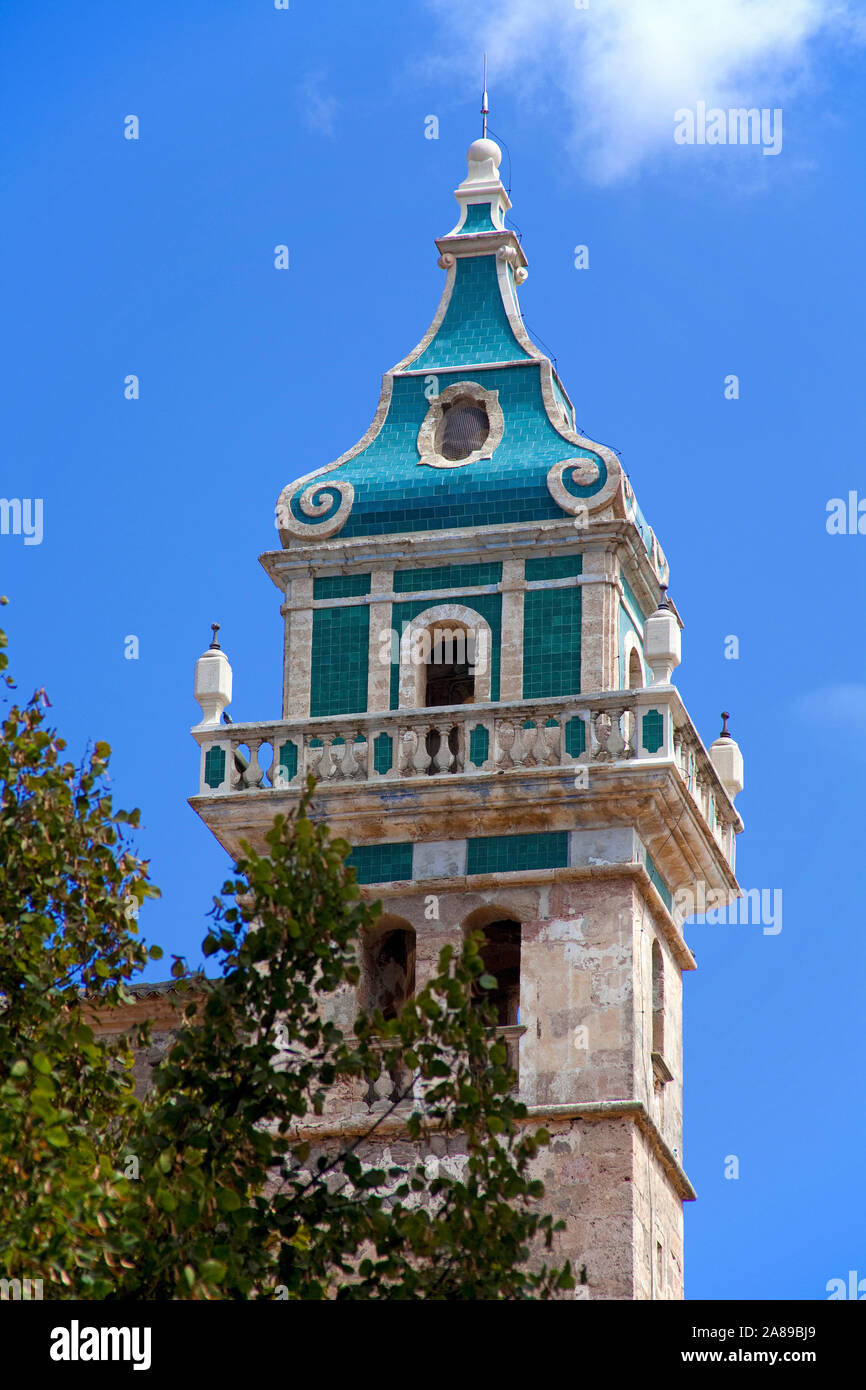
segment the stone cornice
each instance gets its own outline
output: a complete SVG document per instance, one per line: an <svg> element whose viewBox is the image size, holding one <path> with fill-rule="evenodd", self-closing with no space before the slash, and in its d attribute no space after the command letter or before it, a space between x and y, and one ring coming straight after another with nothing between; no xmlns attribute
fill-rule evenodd
<svg viewBox="0 0 866 1390"><path fill-rule="evenodd" d="M646 1138L680 1199L686 1201L695 1201L697 1195L683 1168L664 1139L643 1103L638 1098L528 1106L526 1118L516 1123L524 1125L547 1121L552 1124L565 1123L576 1120L591 1123L618 1121L635 1124ZM372 1142L380 1138L390 1139L408 1136L407 1123L411 1111L408 1105L402 1115L399 1111L377 1118L369 1114L348 1116L342 1124L330 1119L298 1126L292 1137L314 1142L332 1139L356 1139L368 1133ZM434 1133L444 1128L439 1122L426 1125L428 1131Z"/></svg>
<svg viewBox="0 0 866 1390"><path fill-rule="evenodd" d="M639 576L638 588L651 611L660 598L658 580L635 523L609 515L592 520L586 528L576 529L571 518L476 528L455 528L449 530L401 533L379 537L335 538L308 545L296 543L289 549L263 551L258 560L281 593L291 579L332 572L339 573L437 563L461 562L472 556L489 560L523 559L553 553L561 553L564 545L585 553L592 550L625 551L633 573Z"/></svg>

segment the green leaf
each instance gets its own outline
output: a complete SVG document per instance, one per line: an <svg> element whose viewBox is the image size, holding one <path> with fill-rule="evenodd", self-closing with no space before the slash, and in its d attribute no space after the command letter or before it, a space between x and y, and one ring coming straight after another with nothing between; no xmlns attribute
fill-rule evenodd
<svg viewBox="0 0 866 1390"><path fill-rule="evenodd" d="M42 1052L38 1052L33 1055L32 1064L35 1070L43 1075L50 1075L52 1071L51 1063L48 1057Z"/></svg>

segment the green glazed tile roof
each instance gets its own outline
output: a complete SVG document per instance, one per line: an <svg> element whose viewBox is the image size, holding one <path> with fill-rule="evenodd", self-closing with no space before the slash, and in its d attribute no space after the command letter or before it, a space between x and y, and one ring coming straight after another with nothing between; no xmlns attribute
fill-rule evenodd
<svg viewBox="0 0 866 1390"><path fill-rule="evenodd" d="M462 259L457 262L455 284L444 319L432 342L412 364L413 369L442 370L457 366L500 362L521 359L531 360L530 355L518 342L509 323L498 285L496 255L486 255Z"/></svg>
<svg viewBox="0 0 866 1390"><path fill-rule="evenodd" d="M386 374L383 415L367 442L339 463L296 482L287 501L294 522L290 532L302 541L307 525L313 540L341 507L349 513L335 535L350 538L563 519L566 514L549 492L548 477L554 465L585 456L599 467L596 482L581 488L567 472L560 483L575 499L590 498L607 484L608 470L602 454L565 437L561 430L574 430L574 411L548 359L528 338L518 307L515 268L524 261L515 233L498 224L505 194L492 195L467 204L463 225L438 242L448 274L437 326L399 366ZM489 456L448 468L419 463L418 434L438 394L463 381L496 394L503 421L503 436ZM634 502L631 509L648 545L651 535ZM344 501L337 484L352 484L351 506ZM311 504L309 515L299 506L302 492ZM549 382L546 405L543 384Z"/></svg>
<svg viewBox="0 0 866 1390"><path fill-rule="evenodd" d="M354 505L339 534L343 537L389 534L525 521L562 519L564 514L547 489L547 475L553 464L565 458L583 456L596 460L601 478L590 488L573 488L574 496L589 496L606 482L607 472L603 458L567 442L551 425L543 403L539 363L527 358L524 364L481 371L438 371L440 392L453 382L472 379L489 391L498 391L505 422L504 438L491 457L461 467L444 469L419 465L416 437L429 407L424 376L396 375L388 415L382 429L362 453L321 478L321 490L326 493L331 480L348 478L355 489ZM306 520L295 496L291 509L298 520ZM337 510L339 495L333 490L332 512Z"/></svg>

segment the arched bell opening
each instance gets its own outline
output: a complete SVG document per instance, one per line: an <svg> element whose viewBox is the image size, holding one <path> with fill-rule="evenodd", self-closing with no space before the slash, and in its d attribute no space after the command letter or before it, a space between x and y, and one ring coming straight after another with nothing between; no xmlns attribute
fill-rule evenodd
<svg viewBox="0 0 866 1390"><path fill-rule="evenodd" d="M409 923L397 917L383 916L373 931L364 934L361 944L361 978L359 986L359 1002L367 1012L373 1013L380 1009L386 1020L396 1018L415 990L416 933Z"/></svg>
<svg viewBox="0 0 866 1390"><path fill-rule="evenodd" d="M520 998L521 922L503 914L500 908L491 907L478 910L469 917L464 925L464 934L480 930L485 937L481 952L483 973L496 979L495 987L481 987L479 975L472 987L472 1001L479 1006L486 1002L494 1011L496 1027L513 1027L519 1024Z"/></svg>

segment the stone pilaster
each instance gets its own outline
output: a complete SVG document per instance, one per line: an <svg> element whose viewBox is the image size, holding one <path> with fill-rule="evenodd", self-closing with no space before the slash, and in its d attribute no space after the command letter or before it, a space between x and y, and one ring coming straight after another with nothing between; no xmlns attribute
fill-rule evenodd
<svg viewBox="0 0 866 1390"><path fill-rule="evenodd" d="M506 560L503 564L502 585L502 624L500 670L500 700L504 702L522 699L523 667L524 579L524 560Z"/></svg>
<svg viewBox="0 0 866 1390"><path fill-rule="evenodd" d="M583 553L582 598L581 686L585 692L620 688L617 654L618 620L618 591L616 587L616 557L605 547L595 546L589 541Z"/></svg>
<svg viewBox="0 0 866 1390"><path fill-rule="evenodd" d="M392 606L393 570L389 568L374 568L371 577L371 592L369 646L369 667L367 708L370 713L387 711L390 707L390 689L391 667L390 661L384 661L382 656L391 653L391 643L382 635L390 633L392 625Z"/></svg>
<svg viewBox="0 0 866 1390"><path fill-rule="evenodd" d="M313 612L312 607L313 579L310 575L292 579L291 584L291 595L284 606L286 625L284 656L284 686L283 717L287 719L305 718L309 716L312 645Z"/></svg>

